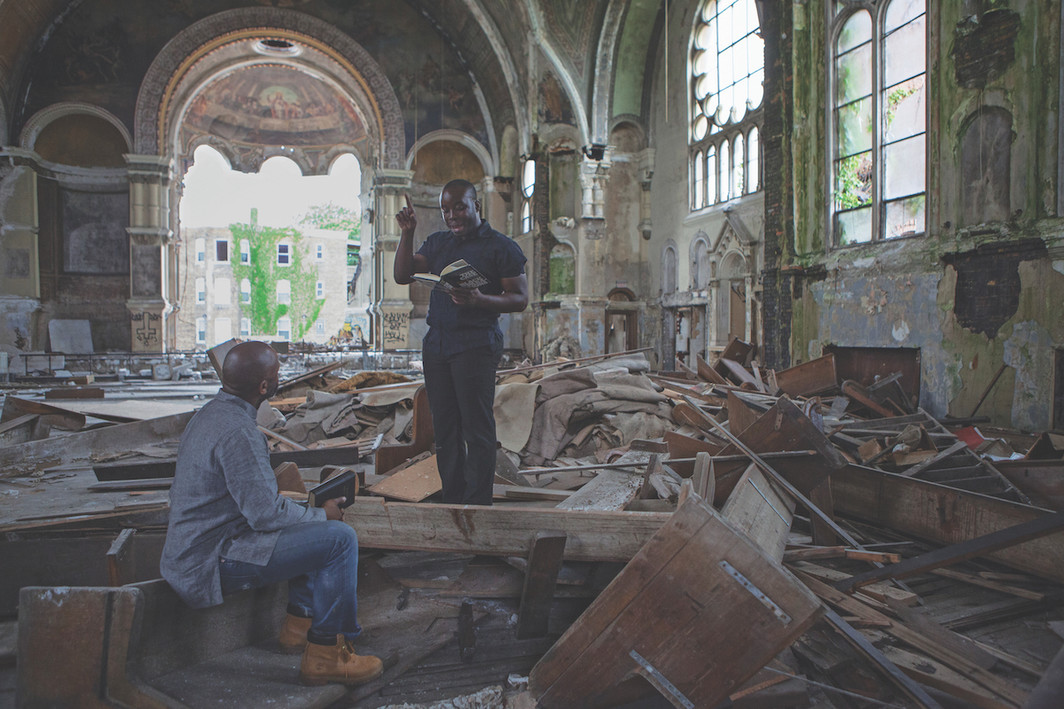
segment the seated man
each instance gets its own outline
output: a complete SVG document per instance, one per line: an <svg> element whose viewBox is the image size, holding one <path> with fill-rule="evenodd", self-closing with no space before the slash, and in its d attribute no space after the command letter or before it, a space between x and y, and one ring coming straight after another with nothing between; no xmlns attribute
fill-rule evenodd
<svg viewBox="0 0 1064 709"><path fill-rule="evenodd" d="M193 416L182 436L170 498L169 526L161 561L162 575L188 605L198 608L221 604L224 594L289 580L288 614L281 632L281 644L287 651L303 652L300 679L305 685L332 683L357 684L374 679L384 671L381 659L356 655L351 644L361 631L356 618L358 545L355 531L341 520L343 497L327 501L322 508L304 507L280 495L269 460L265 438L256 425L257 407L277 391L279 359L265 342L243 342L226 354L222 370L222 391Z"/></svg>

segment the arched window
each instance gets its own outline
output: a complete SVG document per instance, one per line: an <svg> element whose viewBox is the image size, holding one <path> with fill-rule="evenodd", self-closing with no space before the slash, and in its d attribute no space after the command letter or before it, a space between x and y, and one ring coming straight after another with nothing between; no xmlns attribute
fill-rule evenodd
<svg viewBox="0 0 1064 709"><path fill-rule="evenodd" d="M692 208L696 210L756 191L761 186L756 170L760 167L759 144L756 140L743 147L743 136L761 124L762 116L764 64L764 45L759 33L759 22L755 0L705 0L696 16L689 59Z"/></svg>
<svg viewBox="0 0 1064 709"><path fill-rule="evenodd" d="M670 295L676 292L677 288L677 254L675 248L670 245L663 251L662 266L662 290L664 295Z"/></svg>
<svg viewBox="0 0 1064 709"><path fill-rule="evenodd" d="M924 0L879 0L861 3L835 3L830 26L832 45L831 79L832 84L831 123L832 148L831 223L833 243L840 246L924 233L925 229L926 175L926 16Z"/></svg>
<svg viewBox="0 0 1064 709"><path fill-rule="evenodd" d="M532 206L532 200L535 188L536 165L534 159L529 159L525 161L522 172L521 185L522 201L520 234L531 232L533 227Z"/></svg>
<svg viewBox="0 0 1064 709"><path fill-rule="evenodd" d="M693 252L692 275L692 285L694 290L703 290L707 288L711 277L710 257L707 242L702 238L698 238L695 242Z"/></svg>

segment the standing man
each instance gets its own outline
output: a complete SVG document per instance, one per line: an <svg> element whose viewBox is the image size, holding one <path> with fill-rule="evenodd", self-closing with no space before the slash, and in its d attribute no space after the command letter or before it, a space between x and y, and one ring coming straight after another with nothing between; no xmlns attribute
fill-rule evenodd
<svg viewBox="0 0 1064 709"><path fill-rule="evenodd" d="M279 361L273 349L263 342L243 342L230 349L222 366L222 391L193 416L182 435L170 497L169 524L160 566L163 576L189 606L200 608L221 604L224 594L289 580L288 613L279 639L284 650L303 653L299 680L307 685L331 683L358 684L377 678L384 671L380 658L356 655L351 644L359 634L356 597L358 544L354 530L342 521L341 498L329 500L320 508L302 506L279 494L265 439L255 424L258 406L277 392Z"/></svg>
<svg viewBox="0 0 1064 709"><path fill-rule="evenodd" d="M394 278L397 284L410 284L414 272L440 274L445 267L462 258L490 281L480 288L433 289L427 319L429 329L423 341L424 375L435 435L438 467L442 483L442 502L451 503L491 505L496 457L496 432L493 411L496 368L502 353L502 333L498 326L498 314L523 311L528 303L525 256L513 240L496 231L483 219L474 184L464 180L453 180L444 187L438 201L448 230L431 233L415 254L412 247L417 220L410 198L396 217L401 233L394 264Z"/></svg>

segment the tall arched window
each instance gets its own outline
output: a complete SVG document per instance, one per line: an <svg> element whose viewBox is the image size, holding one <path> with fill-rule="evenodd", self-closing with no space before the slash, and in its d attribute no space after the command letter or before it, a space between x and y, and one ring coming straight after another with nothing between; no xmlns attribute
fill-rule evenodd
<svg viewBox="0 0 1064 709"><path fill-rule="evenodd" d="M833 243L840 246L919 234L925 232L926 172L926 23L925 0L845 0L830 4L832 95L830 122L832 129L832 201L831 224Z"/></svg>
<svg viewBox="0 0 1064 709"><path fill-rule="evenodd" d="M764 45L759 33L759 20L754 0L705 0L696 17L689 58L692 209L696 210L754 192L760 188L758 142L748 140L744 148L744 135L760 126L762 118L764 59Z"/></svg>
<svg viewBox="0 0 1064 709"><path fill-rule="evenodd" d="M670 245L666 247L663 253L662 264L662 290L664 295L670 295L675 293L677 289L677 268L678 266L677 253L674 247Z"/></svg>
<svg viewBox="0 0 1064 709"><path fill-rule="evenodd" d="M532 209L532 202L535 188L536 166L534 159L529 159L525 161L522 172L521 185L522 200L521 201L521 218L520 233L527 233L532 231L533 224Z"/></svg>

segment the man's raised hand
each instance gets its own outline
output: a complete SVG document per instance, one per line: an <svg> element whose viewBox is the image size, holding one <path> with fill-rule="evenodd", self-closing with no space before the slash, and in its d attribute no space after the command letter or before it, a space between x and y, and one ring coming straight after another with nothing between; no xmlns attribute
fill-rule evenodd
<svg viewBox="0 0 1064 709"><path fill-rule="evenodd" d="M413 234L417 225L417 218L412 203L408 194L404 194L406 206L396 214L396 219L400 229L403 234Z"/></svg>

